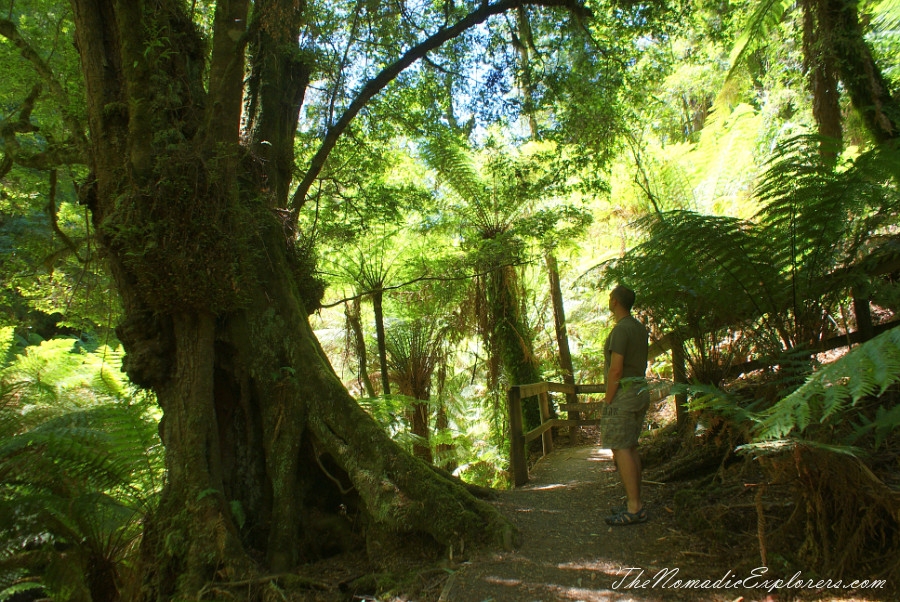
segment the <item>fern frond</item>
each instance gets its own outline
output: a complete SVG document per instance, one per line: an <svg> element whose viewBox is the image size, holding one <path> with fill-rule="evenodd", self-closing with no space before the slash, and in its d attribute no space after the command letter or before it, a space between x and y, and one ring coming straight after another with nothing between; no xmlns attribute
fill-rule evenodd
<svg viewBox="0 0 900 602"><path fill-rule="evenodd" d="M150 396L135 396L114 365L121 361L121 349L101 347L91 351L75 339L55 339L25 348L22 353L9 356L0 372L0 497L0 580L15 574L14 566L41 576L41 585L56 599L78 599L87 592L84 581L98 563L108 566L124 561L140 531L140 521L156 504L163 472L163 456ZM66 544L63 554L55 545Z"/></svg>
<svg viewBox="0 0 900 602"><path fill-rule="evenodd" d="M874 12L875 16L874 21L882 30L896 30L900 25L900 0L883 0L876 5Z"/></svg>
<svg viewBox="0 0 900 602"><path fill-rule="evenodd" d="M736 449L739 453L750 454L757 456L782 455L799 447L816 449L855 458L857 459L864 454L863 450L852 446L831 444L813 440L797 438L789 438L754 442L738 446Z"/></svg>
<svg viewBox="0 0 900 602"><path fill-rule="evenodd" d="M775 404L765 415L756 433L756 438L760 440L782 439L793 432L801 433L812 424L820 424L840 420L848 409L856 404L864 397L881 395L892 385L900 380L900 329L894 328L862 344L834 362L823 367L807 379L805 383L795 391Z"/></svg>
<svg viewBox="0 0 900 602"><path fill-rule="evenodd" d="M708 332L724 324L737 324L764 314L768 307L760 307L760 285L771 280L770 269L759 241L753 234L753 224L734 218L702 215L687 211L674 211L642 218L634 224L647 235L646 241L633 249L623 258L614 260L602 266L601 284L610 285L616 282L628 282L641 293L641 307L649 309L652 316L664 328L674 330L692 323Z"/></svg>
<svg viewBox="0 0 900 602"><path fill-rule="evenodd" d="M17 581L0 590L0 602L25 598L26 599L35 599L28 592L36 593L44 588L40 582L30 581Z"/></svg>
<svg viewBox="0 0 900 602"><path fill-rule="evenodd" d="M715 386L696 384L677 386L672 392L683 390L690 395L688 405L689 411L707 411L724 418L737 425L746 425L752 423L754 415L752 411L753 406L737 396Z"/></svg>
<svg viewBox="0 0 900 602"><path fill-rule="evenodd" d="M422 148L423 155L429 166L440 174L448 187L458 194L460 198L477 206L483 205L486 200L486 185L473 160L471 152L457 139L446 132L440 136L435 136L429 139Z"/></svg>
<svg viewBox="0 0 900 602"><path fill-rule="evenodd" d="M0 375L4 371L12 359L14 354L15 332L14 327L2 327L0 330Z"/></svg>
<svg viewBox="0 0 900 602"><path fill-rule="evenodd" d="M731 67L726 77L726 81L731 79L736 69L743 61L748 54L754 50L758 45L767 41L771 32L779 25L785 12L792 2L785 0L765 0L758 3L756 8L742 28L742 32L731 52L729 59Z"/></svg>
<svg viewBox="0 0 900 602"><path fill-rule="evenodd" d="M133 409L117 405L96 408L68 414L48 421L42 425L4 441L0 446L0 473L4 478L29 482L38 487L54 490L65 484L78 490L89 488L110 489L128 487L138 484L148 489L144 495L153 496L156 475L161 469L160 451L151 443L156 426Z"/></svg>

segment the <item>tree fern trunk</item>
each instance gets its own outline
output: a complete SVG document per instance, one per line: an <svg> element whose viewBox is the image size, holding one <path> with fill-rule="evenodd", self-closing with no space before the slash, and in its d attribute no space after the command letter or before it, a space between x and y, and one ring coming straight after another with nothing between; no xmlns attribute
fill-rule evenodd
<svg viewBox="0 0 900 602"><path fill-rule="evenodd" d="M517 275L514 266L503 266L490 274L488 284L488 301L490 305L495 337L504 370L510 385L526 384L540 382L541 375L536 365L531 334L523 315ZM526 430L530 430L540 425L541 421L538 399L533 397L523 401L523 414Z"/></svg>
<svg viewBox="0 0 900 602"><path fill-rule="evenodd" d="M879 143L895 139L899 136L897 117L900 113L897 99L893 97L888 82L875 62L870 49L865 40L859 17L856 0L821 0L834 23L834 51L841 80L850 96L854 107L859 113L871 134Z"/></svg>

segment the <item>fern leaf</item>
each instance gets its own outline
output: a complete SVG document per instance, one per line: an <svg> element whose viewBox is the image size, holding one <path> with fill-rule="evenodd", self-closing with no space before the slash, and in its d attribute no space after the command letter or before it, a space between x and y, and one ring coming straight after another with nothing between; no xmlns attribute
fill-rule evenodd
<svg viewBox="0 0 900 602"><path fill-rule="evenodd" d="M15 333L13 327L2 327L0 330L0 376L11 361L14 353Z"/></svg>
<svg viewBox="0 0 900 602"><path fill-rule="evenodd" d="M447 185L455 191L463 200L481 205L485 200L486 185L474 163L471 155L456 138L448 134L431 138L423 148L422 152L429 166L441 174Z"/></svg>
<svg viewBox="0 0 900 602"><path fill-rule="evenodd" d="M880 446L890 434L900 427L900 405L897 405L887 410L882 406L878 408L873 424L875 428L876 448Z"/></svg>
<svg viewBox="0 0 900 602"><path fill-rule="evenodd" d="M28 595L28 591L36 593L44 587L40 582L30 581L21 581L10 585L0 591L0 602L9 600L26 599L35 599Z"/></svg>
<svg viewBox="0 0 900 602"><path fill-rule="evenodd" d="M817 449L858 459L864 453L861 449L851 446L830 444L808 439L791 438L789 439L780 439L755 442L739 446L735 449L740 453L751 453L757 456L780 455L800 447Z"/></svg>
<svg viewBox="0 0 900 602"><path fill-rule="evenodd" d="M894 30L900 27L900 0L883 0L876 5L874 12L875 16L874 23L884 30Z"/></svg>
<svg viewBox="0 0 900 602"><path fill-rule="evenodd" d="M735 70L743 61L747 54L753 50L759 43L768 39L769 35L779 24L786 10L793 3L787 0L765 0L758 3L756 8L744 26L742 33L731 52L729 59L731 67L725 81L731 79Z"/></svg>
<svg viewBox="0 0 900 602"><path fill-rule="evenodd" d="M801 387L774 405L762 421L756 435L757 440L769 440L780 439L793 432L802 433L809 425L816 423L820 424L841 419L845 412L862 398L883 393L888 387L900 381L900 329L896 328L884 333L859 346L834 362L825 366L809 377Z"/></svg>

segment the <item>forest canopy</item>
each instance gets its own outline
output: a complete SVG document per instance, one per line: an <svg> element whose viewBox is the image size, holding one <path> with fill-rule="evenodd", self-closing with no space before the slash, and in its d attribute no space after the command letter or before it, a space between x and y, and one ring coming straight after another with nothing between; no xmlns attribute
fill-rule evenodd
<svg viewBox="0 0 900 602"><path fill-rule="evenodd" d="M622 282L638 291L637 315L651 327L655 355L650 375L673 385L671 446L687 456L765 458L773 479L786 477L791 462L808 462L808 480L793 483L810 516L796 516L810 561L843 570L864 562L868 548L896 552L896 498L896 489L882 471L897 461L895 314L900 306L898 250L898 3L893 0L774 2L275 0L8 0L0 9L0 270L0 600L27 589L70 600L225 598L230 583L260 582L258 594L305 584L256 580L355 550L386 569L516 541L515 529L484 497L487 488L509 486L507 387L546 380L603 383L602 343L613 322L604 305L607 290ZM855 495L817 488L817 478L843 471ZM542 421L537 403L524 403L526 429ZM814 551L837 546L848 551L838 560Z"/></svg>

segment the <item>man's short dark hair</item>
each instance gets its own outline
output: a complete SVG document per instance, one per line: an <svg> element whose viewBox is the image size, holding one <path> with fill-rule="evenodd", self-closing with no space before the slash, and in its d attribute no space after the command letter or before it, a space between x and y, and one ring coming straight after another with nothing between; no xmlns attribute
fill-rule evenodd
<svg viewBox="0 0 900 602"><path fill-rule="evenodd" d="M626 311L630 311L634 304L636 297L635 292L631 289L622 285L617 285L611 292L611 294Z"/></svg>

